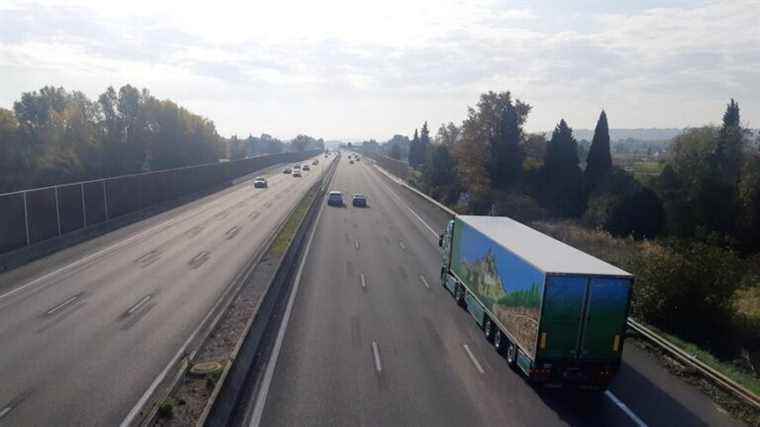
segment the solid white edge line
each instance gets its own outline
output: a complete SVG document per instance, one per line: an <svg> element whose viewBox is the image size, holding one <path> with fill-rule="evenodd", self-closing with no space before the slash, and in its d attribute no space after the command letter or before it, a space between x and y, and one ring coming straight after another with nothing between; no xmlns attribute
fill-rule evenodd
<svg viewBox="0 0 760 427"><path fill-rule="evenodd" d="M467 344L463 344L463 346L469 357L471 361L479 372L480 374L484 374L485 373L482 367L472 352Z"/></svg>
<svg viewBox="0 0 760 427"><path fill-rule="evenodd" d="M184 354L186 349L219 306L225 299L227 294L232 291L233 285L224 290L222 295L209 310L177 352L161 372L154 380L125 418L120 424L120 427L128 427L148 400L155 390L165 378L168 373L180 357ZM216 314L220 317L224 312Z"/></svg>
<svg viewBox="0 0 760 427"><path fill-rule="evenodd" d="M366 288L366 279L364 274L362 272L360 276L361 278L361 286L362 288Z"/></svg>
<svg viewBox="0 0 760 427"><path fill-rule="evenodd" d="M646 423L642 420L624 403L615 396L610 390L605 391L605 395L617 406L639 427L648 427Z"/></svg>
<svg viewBox="0 0 760 427"><path fill-rule="evenodd" d="M379 349L377 344L374 340L372 343L372 348L374 356L374 361L376 370L378 373L382 373L382 366L380 357L379 353Z"/></svg>
<svg viewBox="0 0 760 427"><path fill-rule="evenodd" d="M437 238L439 234L435 232L432 227L429 226L415 211L408 207L409 211L429 230L433 235L433 236Z"/></svg>
<svg viewBox="0 0 760 427"><path fill-rule="evenodd" d="M430 287L430 286L423 275L419 275L419 277L424 286L429 289Z"/></svg>
<svg viewBox="0 0 760 427"><path fill-rule="evenodd" d="M435 238L438 238L439 234L435 232L433 228L428 225L416 212L399 198L381 178L378 182L384 187L385 187L388 192L396 201L399 205L407 208L415 217L419 221L427 228L427 230L431 232Z"/></svg>
<svg viewBox="0 0 760 427"><path fill-rule="evenodd" d="M302 273L309 254L311 245L315 234L325 205L321 203L320 209L311 232L300 263L288 301L280 328L273 348L271 357L267 363L266 371L262 381L260 390L256 398L254 409L249 426L256 427L260 425L269 391L289 321L294 304L295 298L298 292L300 285Z"/></svg>

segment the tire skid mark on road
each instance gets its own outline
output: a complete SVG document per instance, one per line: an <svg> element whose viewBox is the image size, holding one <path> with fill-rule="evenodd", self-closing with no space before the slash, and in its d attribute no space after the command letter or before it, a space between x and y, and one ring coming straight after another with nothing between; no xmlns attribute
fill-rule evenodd
<svg viewBox="0 0 760 427"><path fill-rule="evenodd" d="M230 208L223 210L214 215L213 218L217 220L222 220L226 218L229 214Z"/></svg>
<svg viewBox="0 0 760 427"><path fill-rule="evenodd" d="M352 315L350 319L351 331L351 340L353 348L361 348L362 338L361 336L360 319L357 315Z"/></svg>
<svg viewBox="0 0 760 427"><path fill-rule="evenodd" d="M134 260L134 263L138 264L141 268L145 268L159 260L161 256L162 252L159 248L153 249Z"/></svg>
<svg viewBox="0 0 760 427"><path fill-rule="evenodd" d="M404 266L402 265L401 264L398 268L398 272L402 279L402 280L406 280L408 279L408 275L406 270Z"/></svg>
<svg viewBox="0 0 760 427"><path fill-rule="evenodd" d="M191 269L196 269L202 266L206 262L207 262L210 257L210 251L202 251L193 257L188 263Z"/></svg>
<svg viewBox="0 0 760 427"><path fill-rule="evenodd" d="M195 237L201 233L205 228L205 224L200 224L193 227L185 232L185 236L191 239Z"/></svg>
<svg viewBox="0 0 760 427"><path fill-rule="evenodd" d="M271 201L269 201L267 202L263 205L264 210L265 209L270 209L273 204L273 202Z"/></svg>
<svg viewBox="0 0 760 427"><path fill-rule="evenodd" d="M123 322L119 329L126 330L132 327L157 305L156 301L157 293L149 293L138 300L123 313L119 317L117 321Z"/></svg>
<svg viewBox="0 0 760 427"><path fill-rule="evenodd" d="M236 225L228 229L225 233L225 238L226 240L230 240L234 238L238 235L242 228L240 225Z"/></svg>
<svg viewBox="0 0 760 427"><path fill-rule="evenodd" d="M355 272L354 270L354 266L352 262L347 260L346 263L346 275L347 277L351 277L353 276Z"/></svg>

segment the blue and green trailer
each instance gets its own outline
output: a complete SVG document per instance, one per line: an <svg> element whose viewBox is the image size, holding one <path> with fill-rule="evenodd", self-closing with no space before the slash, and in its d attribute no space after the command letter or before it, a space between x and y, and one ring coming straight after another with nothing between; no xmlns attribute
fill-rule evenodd
<svg viewBox="0 0 760 427"><path fill-rule="evenodd" d="M572 385L582 389L605 390L620 367L634 277L629 273L507 217L460 215L449 222L439 242L442 252L441 283L468 312L509 366L525 375L530 381L555 386Z"/></svg>

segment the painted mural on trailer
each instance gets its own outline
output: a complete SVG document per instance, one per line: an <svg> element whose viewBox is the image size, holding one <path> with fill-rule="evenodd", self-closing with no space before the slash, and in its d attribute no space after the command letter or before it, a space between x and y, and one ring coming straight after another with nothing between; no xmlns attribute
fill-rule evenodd
<svg viewBox="0 0 760 427"><path fill-rule="evenodd" d="M525 351L529 352L531 357L535 357L535 347L537 339L544 275L540 272L468 225L458 220L455 226L455 242L460 242L454 246L452 268L459 277L463 279L480 300L512 334Z"/></svg>

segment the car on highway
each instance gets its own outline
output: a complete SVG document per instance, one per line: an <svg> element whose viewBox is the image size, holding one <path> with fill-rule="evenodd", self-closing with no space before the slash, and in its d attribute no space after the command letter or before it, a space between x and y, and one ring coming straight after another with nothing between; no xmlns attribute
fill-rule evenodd
<svg viewBox="0 0 760 427"><path fill-rule="evenodd" d="M317 159L315 159L312 163L312 165L316 166L317 165L319 164L319 160Z"/></svg>
<svg viewBox="0 0 760 427"><path fill-rule="evenodd" d="M300 170L294 170L292 174L293 177L302 177L302 174Z"/></svg>
<svg viewBox="0 0 760 427"><path fill-rule="evenodd" d="M352 205L355 207L367 207L367 198L364 194L358 193L357 193L352 196Z"/></svg>
<svg viewBox="0 0 760 427"><path fill-rule="evenodd" d="M350 165L351 164L354 164L354 161L353 160L349 160Z"/></svg>
<svg viewBox="0 0 760 427"><path fill-rule="evenodd" d="M328 205L337 206L343 206L344 203L343 198L342 192L338 191L330 191L328 195L328 197L327 201Z"/></svg>
<svg viewBox="0 0 760 427"><path fill-rule="evenodd" d="M308 164L304 164L302 167L303 172L304 171L308 171L310 170L310 166Z"/></svg>
<svg viewBox="0 0 760 427"><path fill-rule="evenodd" d="M254 183L254 187L257 188L268 188L268 181L263 177L260 176L255 178Z"/></svg>
<svg viewBox="0 0 760 427"><path fill-rule="evenodd" d="M292 169L290 168L285 168L283 171L284 174L290 174L292 173Z"/></svg>
<svg viewBox="0 0 760 427"><path fill-rule="evenodd" d="M293 168L293 170L300 170L301 168L301 166L299 165L294 165Z"/></svg>

